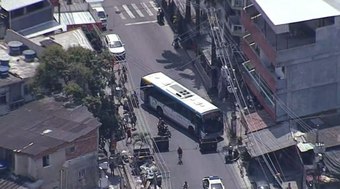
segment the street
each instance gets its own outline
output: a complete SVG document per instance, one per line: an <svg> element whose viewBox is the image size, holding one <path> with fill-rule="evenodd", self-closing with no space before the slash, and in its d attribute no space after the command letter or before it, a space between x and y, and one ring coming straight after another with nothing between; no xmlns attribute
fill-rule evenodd
<svg viewBox="0 0 340 189"><path fill-rule="evenodd" d="M140 78L147 74L155 72L163 72L175 80L199 95L205 99L209 98L198 74L195 70L192 64L192 60L184 49L174 49L171 44L174 36L173 32L167 24L160 26L156 21L156 5L152 1L144 0L139 1L127 0L105 0L104 7L108 15L108 20L107 33L114 33L118 34L125 45L127 61L126 64L128 71L129 88L139 93L139 86ZM219 153L202 154L198 149L198 144L170 123L170 131L172 135L170 142L169 152L155 153L156 160L163 172L163 177L168 176L171 182L164 182L165 188L173 189L182 188L184 181L188 181L190 188L198 189L202 187L202 177L214 175L221 177L227 189L236 189L241 188L242 179L236 173L240 171L233 164L224 164L224 156L221 152ZM153 112L149 112L141 107L137 112L137 132L150 132L151 135L155 135L157 130L156 126L158 119ZM183 165L177 165L177 149L179 145L183 150ZM219 143L219 148L225 145L223 141Z"/></svg>

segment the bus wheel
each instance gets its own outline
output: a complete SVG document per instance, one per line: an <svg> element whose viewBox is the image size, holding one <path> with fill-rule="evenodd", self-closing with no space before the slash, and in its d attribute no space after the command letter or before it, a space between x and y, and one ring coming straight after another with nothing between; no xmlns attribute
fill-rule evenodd
<svg viewBox="0 0 340 189"><path fill-rule="evenodd" d="M193 135L195 134L195 131L193 126L189 126L188 129L189 133Z"/></svg>
<svg viewBox="0 0 340 189"><path fill-rule="evenodd" d="M158 114L159 117L163 117L163 112L162 108L158 106L156 110Z"/></svg>

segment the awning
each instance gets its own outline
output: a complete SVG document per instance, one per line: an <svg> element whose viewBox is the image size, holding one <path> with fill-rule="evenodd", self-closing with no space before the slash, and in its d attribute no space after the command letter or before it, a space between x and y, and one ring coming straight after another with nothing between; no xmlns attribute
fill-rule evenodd
<svg viewBox="0 0 340 189"><path fill-rule="evenodd" d="M247 138L245 142L246 142L248 151L250 153L251 157L255 157L263 155L272 152L292 146L297 144L292 136L288 123L282 123L282 124L263 129L256 132L251 133L247 134Z"/></svg>
<svg viewBox="0 0 340 189"><path fill-rule="evenodd" d="M20 31L18 32L27 38L32 38L38 36L55 31L60 30L66 31L66 26L60 24L54 20L52 20L34 26Z"/></svg>
<svg viewBox="0 0 340 189"><path fill-rule="evenodd" d="M310 150L313 150L314 149L314 145L310 143L298 143L297 145L298 149L302 152L306 152Z"/></svg>

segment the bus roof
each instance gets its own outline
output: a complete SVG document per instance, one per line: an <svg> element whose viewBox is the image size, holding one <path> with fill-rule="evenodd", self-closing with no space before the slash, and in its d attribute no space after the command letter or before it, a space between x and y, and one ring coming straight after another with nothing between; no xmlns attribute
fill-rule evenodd
<svg viewBox="0 0 340 189"><path fill-rule="evenodd" d="M217 107L201 97L183 86L177 82L166 75L160 72L156 72L158 73L153 73L145 76L143 77L142 78L152 85L153 85L161 89L168 94L174 97L186 105L190 107L196 111L197 113L201 114L201 115L211 111L218 110L219 110Z"/></svg>

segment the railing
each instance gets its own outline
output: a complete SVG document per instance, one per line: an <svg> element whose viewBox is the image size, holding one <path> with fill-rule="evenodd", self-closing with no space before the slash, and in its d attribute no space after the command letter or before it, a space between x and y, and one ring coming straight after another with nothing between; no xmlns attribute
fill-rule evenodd
<svg viewBox="0 0 340 189"><path fill-rule="evenodd" d="M276 51L273 47L267 40L261 30L254 24L252 19L250 17L245 10L242 10L241 13L241 21L245 29L252 35L254 40L260 47L271 63L275 66L276 58Z"/></svg>
<svg viewBox="0 0 340 189"><path fill-rule="evenodd" d="M255 68L257 73L259 73L268 85L272 92L276 90L276 80L273 73L272 73L262 64L255 51L251 48L249 43L247 42L245 38L242 38L241 45L241 47L243 51L250 60L251 64L253 64Z"/></svg>

